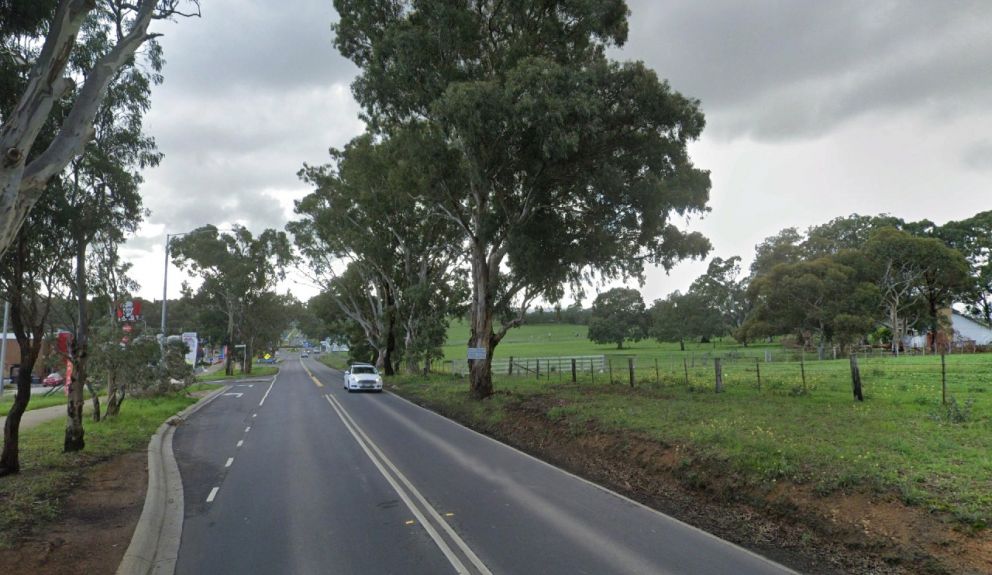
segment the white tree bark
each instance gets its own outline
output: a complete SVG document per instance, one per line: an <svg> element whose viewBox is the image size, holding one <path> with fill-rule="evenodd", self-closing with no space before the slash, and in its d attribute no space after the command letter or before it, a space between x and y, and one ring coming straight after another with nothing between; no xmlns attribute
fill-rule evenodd
<svg viewBox="0 0 992 575"><path fill-rule="evenodd" d="M27 86L13 112L0 127L0 256L5 252L50 179L62 171L71 160L79 155L93 135L93 121L111 81L120 69L130 62L138 48L156 35L146 32L150 23L156 17L167 17L175 13L175 2L166 2L162 8L157 0L139 0L133 8L134 14L129 30L123 31L116 45L98 60L86 78L70 111L50 145L27 164L28 156L56 101L75 86L66 75L66 69L82 23L96 6L96 0L60 0L50 29L40 54L30 73Z"/></svg>

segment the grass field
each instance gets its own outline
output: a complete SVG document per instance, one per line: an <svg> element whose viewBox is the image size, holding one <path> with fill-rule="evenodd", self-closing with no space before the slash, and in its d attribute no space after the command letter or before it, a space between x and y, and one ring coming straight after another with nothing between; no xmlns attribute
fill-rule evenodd
<svg viewBox="0 0 992 575"><path fill-rule="evenodd" d="M462 376L436 375L428 380L407 376L394 379L402 393L420 397L483 427L501 419L510 405L538 395L552 397L546 417L567 424L578 433L588 427L643 434L662 443L685 447L692 458L721 465L755 486L781 480L810 485L823 494L845 489L896 493L904 502L948 513L961 523L980 529L992 523L992 355L949 355L946 359L948 405L942 404L940 357L867 357L860 361L866 401L853 401L849 360L763 362L763 349L778 351L776 346L745 350L761 357L734 359L743 350L726 342L713 346L689 345L683 355L675 345L645 342L621 353L609 346L598 346L575 336L581 326L538 326L522 327L497 348L496 356L528 357L601 353L614 360L613 384L607 371L579 374L578 383L570 383L570 368L559 371L553 361L539 381L532 372L522 376L495 375L495 387L502 392L484 403L467 399L467 382ZM724 393L715 394L713 357L723 357ZM637 354L634 388L628 386L627 353ZM460 342L468 338L463 326L454 325L449 341ZM462 353L463 343L453 343L444 350L449 354Z"/></svg>
<svg viewBox="0 0 992 575"><path fill-rule="evenodd" d="M21 474L0 478L0 546L9 546L14 539L36 527L57 518L67 494L78 486L79 479L86 467L124 453L144 449L155 430L168 418L198 400L185 394L177 394L162 397L143 399L130 399L124 403L119 416L94 423L87 418L85 422L85 451L71 454L62 453L65 421L60 418L23 432L21 436Z"/></svg>

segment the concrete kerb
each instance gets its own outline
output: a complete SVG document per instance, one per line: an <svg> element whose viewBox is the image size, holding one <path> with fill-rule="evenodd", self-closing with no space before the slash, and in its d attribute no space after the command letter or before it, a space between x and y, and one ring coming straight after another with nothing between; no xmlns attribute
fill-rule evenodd
<svg viewBox="0 0 992 575"><path fill-rule="evenodd" d="M117 575L170 575L174 573L181 537L184 514L183 488L179 469L173 453L172 442L175 426L228 390L231 386L225 386L212 392L161 425L151 439L148 446L148 486L144 506L129 545L117 570Z"/></svg>

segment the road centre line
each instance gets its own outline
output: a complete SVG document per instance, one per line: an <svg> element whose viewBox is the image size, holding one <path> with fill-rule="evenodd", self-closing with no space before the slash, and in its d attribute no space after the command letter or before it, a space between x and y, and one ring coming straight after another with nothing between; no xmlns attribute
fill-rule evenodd
<svg viewBox="0 0 992 575"><path fill-rule="evenodd" d="M212 488L206 499L207 504L208 503L212 503L214 500L220 488L216 486Z"/></svg>
<svg viewBox="0 0 992 575"><path fill-rule="evenodd" d="M244 440L239 440L237 443L237 447L239 448L243 446L244 442Z"/></svg>
<svg viewBox="0 0 992 575"><path fill-rule="evenodd" d="M337 399L328 394L324 396L338 413L349 430L377 466L382 470L375 458L369 451L369 447L383 463L409 491L455 543L462 552L482 575L492 575L492 573L468 545L441 516L412 483L365 433L351 417ZM391 484L393 483L388 474L384 473ZM398 493L402 496L404 492L397 488ZM410 508L416 512L416 508Z"/></svg>
<svg viewBox="0 0 992 575"><path fill-rule="evenodd" d="M251 426L247 426L245 429L245 433L247 433L251 430Z"/></svg>
<svg viewBox="0 0 992 575"><path fill-rule="evenodd" d="M342 421L360 447L407 506L455 570L460 575L467 575L471 573L411 499L409 495L396 480L386 469L380 461L369 448L368 444L364 441L343 412L343 407L333 398L329 394L325 394L325 398Z"/></svg>
<svg viewBox="0 0 992 575"><path fill-rule="evenodd" d="M228 458L227 463L226 461L225 467L228 468L233 464L234 458L232 457L230 458Z"/></svg>

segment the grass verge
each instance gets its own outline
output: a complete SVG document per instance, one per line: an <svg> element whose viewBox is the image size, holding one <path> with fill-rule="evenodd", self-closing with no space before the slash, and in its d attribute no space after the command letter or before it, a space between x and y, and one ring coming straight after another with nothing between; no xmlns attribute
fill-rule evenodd
<svg viewBox="0 0 992 575"><path fill-rule="evenodd" d="M348 363L348 352L326 352L319 355L317 359L325 365L333 369L343 370L347 369Z"/></svg>
<svg viewBox="0 0 992 575"><path fill-rule="evenodd" d="M17 475L0 478L0 547L10 547L21 537L58 518L67 496L76 489L86 468L124 453L145 449L152 434L166 419L198 400L186 394L177 394L168 396L126 400L119 416L95 423L88 419L85 423L85 451L65 455L62 451L65 421L61 418L44 423L21 434L21 472Z"/></svg>
<svg viewBox="0 0 992 575"><path fill-rule="evenodd" d="M27 407L27 411L35 410L53 406L66 404L66 398L63 390L60 390L49 396L37 395L33 395ZM5 392L4 396L0 402L0 416L7 416L13 403L14 392L12 391L8 393ZM87 402L91 401L92 395L86 390L84 395Z"/></svg>
<svg viewBox="0 0 992 575"><path fill-rule="evenodd" d="M244 374L237 370L234 375L228 376L222 371L215 372L208 374L196 375L196 381L201 382L206 382L232 380L248 378L265 377L275 375L279 370L278 366L270 365L254 365L250 374Z"/></svg>
<svg viewBox="0 0 992 575"><path fill-rule="evenodd" d="M389 382L400 393L486 432L521 405L540 406L546 419L568 428L575 435L599 431L635 434L679 450L679 466L691 480L691 474L721 473L734 477L741 487L769 491L778 481L807 486L822 497L838 491L893 495L904 503L952 518L958 524L980 531L992 523L992 421L987 394L975 393L977 401L958 407L941 406L939 389L920 389L907 373L894 370L890 377L876 376L865 403L853 402L848 387L819 381L798 392L791 386L766 383L760 392L746 385L727 385L725 393L715 394L710 386L686 386L678 383L640 384L635 387L604 383L571 384L496 376L497 394L485 402L472 401L467 394L467 380L448 376L391 378Z"/></svg>

